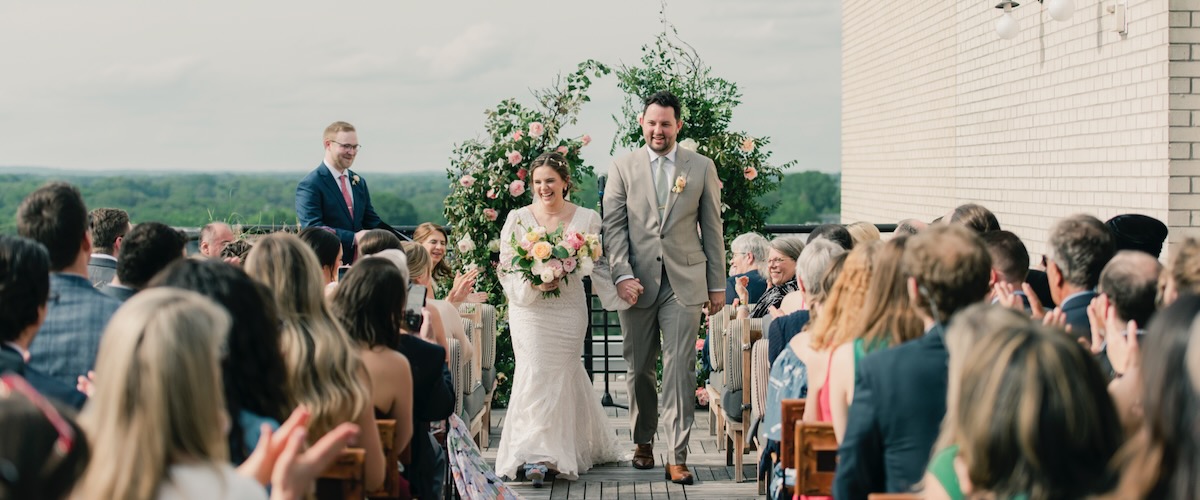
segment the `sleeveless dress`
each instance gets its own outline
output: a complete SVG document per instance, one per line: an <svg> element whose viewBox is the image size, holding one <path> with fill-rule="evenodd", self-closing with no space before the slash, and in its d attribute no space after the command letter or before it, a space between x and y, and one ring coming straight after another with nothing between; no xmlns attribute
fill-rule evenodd
<svg viewBox="0 0 1200 500"><path fill-rule="evenodd" d="M510 325L515 361L513 387L498 451L495 470L500 475L514 478L523 464L545 463L563 479L574 480L596 464L619 461L625 457L584 368L581 358L589 320L581 275L577 271L560 288L561 296L546 298L519 274L503 271L512 261L511 238L539 226L528 207L511 211L501 233L500 280L508 300ZM578 206L566 228L584 233L600 234L601 217L594 211ZM605 259L595 262L592 284L598 295L616 297L616 292Z"/></svg>

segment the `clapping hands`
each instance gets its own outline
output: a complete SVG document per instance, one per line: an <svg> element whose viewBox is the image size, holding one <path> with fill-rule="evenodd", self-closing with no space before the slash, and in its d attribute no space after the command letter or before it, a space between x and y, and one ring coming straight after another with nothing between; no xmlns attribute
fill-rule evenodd
<svg viewBox="0 0 1200 500"><path fill-rule="evenodd" d="M307 495L315 479L359 433L359 427L352 423L344 423L327 433L310 448L306 449L307 427L311 414L304 406L295 409L287 420L273 432L268 425L263 424L259 441L255 449L243 464L238 467L238 473L254 479L264 486L272 486L271 499L298 499Z"/></svg>

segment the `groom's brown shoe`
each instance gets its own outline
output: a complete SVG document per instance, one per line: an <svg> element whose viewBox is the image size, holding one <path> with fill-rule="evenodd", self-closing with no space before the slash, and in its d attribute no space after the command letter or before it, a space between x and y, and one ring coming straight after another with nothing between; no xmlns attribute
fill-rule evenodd
<svg viewBox="0 0 1200 500"><path fill-rule="evenodd" d="M635 450L632 462L633 467L637 469L649 469L654 467L653 448L653 444L637 444Z"/></svg>
<svg viewBox="0 0 1200 500"><path fill-rule="evenodd" d="M685 464L676 464L672 465L667 465L665 468L667 479L674 483L684 485L691 485L695 482L693 476Z"/></svg>

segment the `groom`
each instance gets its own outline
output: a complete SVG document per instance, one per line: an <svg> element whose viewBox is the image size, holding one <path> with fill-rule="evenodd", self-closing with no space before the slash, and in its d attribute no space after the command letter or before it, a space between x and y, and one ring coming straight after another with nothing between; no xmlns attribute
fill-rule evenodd
<svg viewBox="0 0 1200 500"><path fill-rule="evenodd" d="M680 103L675 96L664 90L647 97L639 120L647 146L616 160L608 172L609 178L604 195L603 242L620 298L633 306L619 313L624 339L624 357L627 362L633 439L636 445L632 466L644 470L654 467L653 443L658 421L655 364L661 347L663 362L664 437L671 443L670 463L666 468L667 479L680 484L693 484L693 476L686 466L687 446L693 420L697 334L705 304L711 312L723 307L726 278L719 181L714 163L709 158L677 147L676 136L682 128Z"/></svg>

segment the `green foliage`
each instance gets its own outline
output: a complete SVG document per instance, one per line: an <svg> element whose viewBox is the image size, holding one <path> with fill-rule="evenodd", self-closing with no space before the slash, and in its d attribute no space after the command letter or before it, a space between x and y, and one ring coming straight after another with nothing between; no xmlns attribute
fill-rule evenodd
<svg viewBox="0 0 1200 500"><path fill-rule="evenodd" d="M774 209L766 222L773 224L799 224L825 222L829 220L837 221L836 214L840 213L840 180L837 176L815 171L786 174L777 191L764 195L757 202Z"/></svg>
<svg viewBox="0 0 1200 500"><path fill-rule="evenodd" d="M269 174L142 174L107 176L91 174L0 174L0 214L0 233L12 234L16 233L15 214L20 201L39 186L51 180L64 180L79 187L89 208L114 207L126 210L134 222L157 221L178 227L198 227L216 220L237 224L258 225L293 224L297 222L294 205L295 186L305 173ZM393 225L412 225L427 221L445 223L441 210L442 202L449 190L441 175L434 173L395 175L361 172L370 184L373 205L384 220Z"/></svg>
<svg viewBox="0 0 1200 500"><path fill-rule="evenodd" d="M776 166L770 163L769 137L753 137L745 132L728 130L733 110L740 102L741 95L736 84L714 76L692 48L681 41L677 45L666 32L658 35L653 45L644 45L641 66L623 66L617 71L618 85L626 94L622 115L613 117L619 128L610 151L614 152L619 147L636 148L644 145L643 136L638 120L644 108L643 99L658 91L668 90L681 101L681 121L685 124L678 137L680 147L694 150L714 160L722 186L724 233L727 242L741 233L753 231L761 232L772 206L759 203L760 198L775 190L783 175L783 170L793 165L795 161Z"/></svg>
<svg viewBox="0 0 1200 500"><path fill-rule="evenodd" d="M564 154L572 168L572 185L576 188L593 179L593 167L582 162L578 152L591 141L589 136L568 138L559 135L564 127L575 123L582 105L590 100L586 93L594 79L609 74L610 68L598 62L589 60L579 64L575 72L560 78L551 87L533 92L537 106L526 106L514 99L502 100L496 108L485 111L486 138L467 140L454 149L447 177L451 182L451 191L445 199L445 216L453 228L450 244L456 249L453 267L457 270L473 265L485 270L495 270L498 264L499 234L509 212L532 202L526 185L530 164L539 154L556 150ZM500 309L499 318L507 317L503 294L495 272L483 272L476 280L476 290L489 293L489 302ZM497 372L511 374L515 365L507 322L502 322L497 343ZM498 388L493 400L499 406L506 405L511 386L503 385Z"/></svg>

